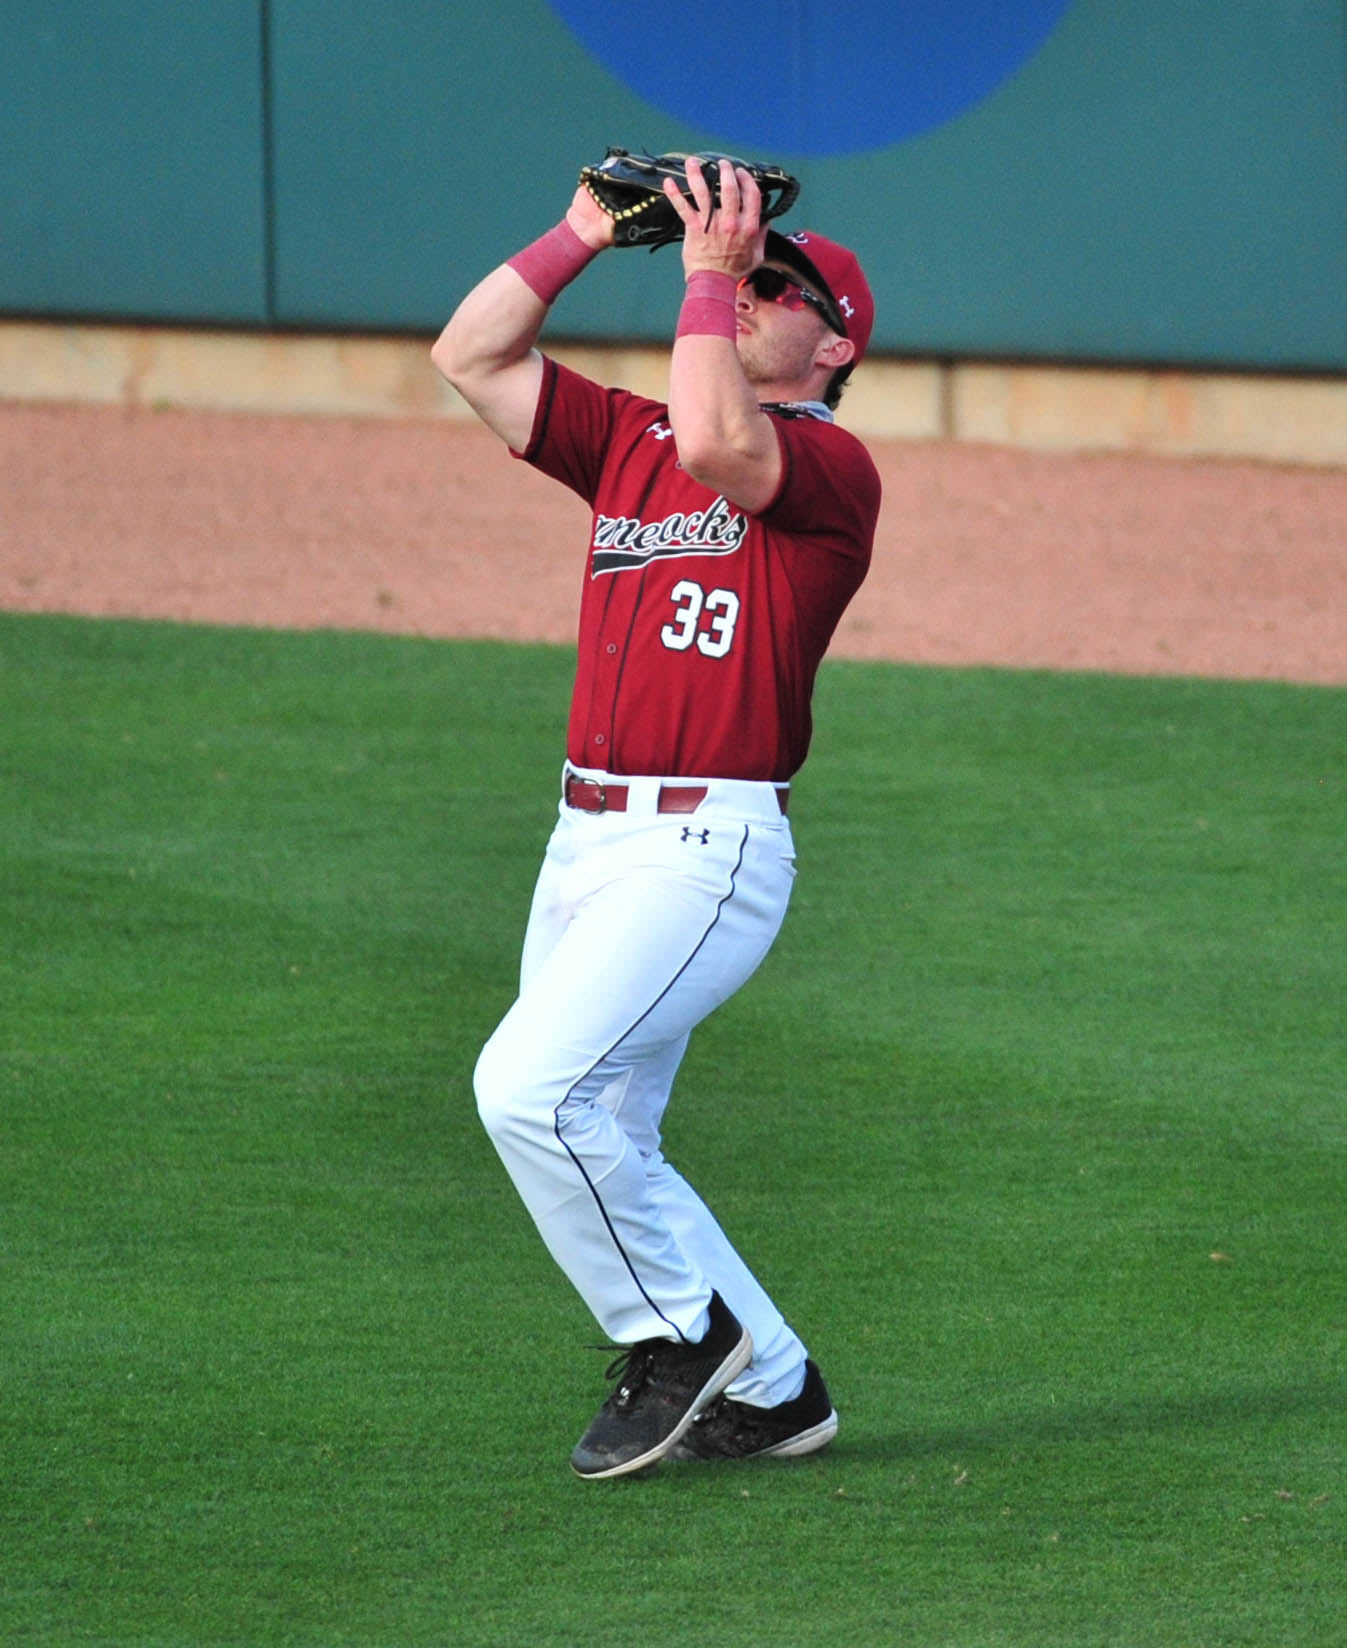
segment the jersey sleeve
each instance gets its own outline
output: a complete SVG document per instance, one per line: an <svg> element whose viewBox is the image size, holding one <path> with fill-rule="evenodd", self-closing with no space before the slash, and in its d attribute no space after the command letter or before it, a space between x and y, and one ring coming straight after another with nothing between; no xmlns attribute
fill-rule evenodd
<svg viewBox="0 0 1347 1648"><path fill-rule="evenodd" d="M598 488L604 455L625 392L608 390L546 356L544 373L530 438L524 450L513 455L565 485L592 505Z"/></svg>
<svg viewBox="0 0 1347 1648"><path fill-rule="evenodd" d="M793 534L813 536L839 553L868 561L880 507L882 484L872 459L859 439L841 427L812 419L774 419L782 454L783 472L776 495L759 515L766 526Z"/></svg>

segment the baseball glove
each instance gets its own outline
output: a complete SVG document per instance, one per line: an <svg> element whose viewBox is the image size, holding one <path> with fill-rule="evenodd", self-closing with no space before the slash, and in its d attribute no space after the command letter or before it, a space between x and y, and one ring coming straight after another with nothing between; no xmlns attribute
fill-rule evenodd
<svg viewBox="0 0 1347 1648"><path fill-rule="evenodd" d="M645 246L652 250L683 238L684 226L662 188L664 178L672 178L687 201L694 201L684 165L690 157L702 161L714 204L719 204L718 161L726 158L752 174L763 194L762 221L777 217L789 209L799 194L799 182L777 166L762 165L708 151L691 156L679 152L653 155L609 147L603 162L582 168L579 180L602 210L614 220L614 245L622 247Z"/></svg>

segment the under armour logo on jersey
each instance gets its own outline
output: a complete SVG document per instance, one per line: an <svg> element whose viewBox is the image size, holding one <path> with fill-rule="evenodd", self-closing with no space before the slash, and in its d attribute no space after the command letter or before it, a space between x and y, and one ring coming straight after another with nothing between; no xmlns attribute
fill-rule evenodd
<svg viewBox="0 0 1347 1648"><path fill-rule="evenodd" d="M855 313L855 309L853 303L846 295L842 295L839 301L842 312L848 320L853 317Z"/></svg>
<svg viewBox="0 0 1347 1648"><path fill-rule="evenodd" d="M648 427L647 433L653 434L658 442L672 437L674 433L670 425L657 422Z"/></svg>
<svg viewBox="0 0 1347 1648"><path fill-rule="evenodd" d="M689 826L684 826L682 830L680 839L684 842L695 840L704 845L708 844L710 834L709 827L698 831Z"/></svg>

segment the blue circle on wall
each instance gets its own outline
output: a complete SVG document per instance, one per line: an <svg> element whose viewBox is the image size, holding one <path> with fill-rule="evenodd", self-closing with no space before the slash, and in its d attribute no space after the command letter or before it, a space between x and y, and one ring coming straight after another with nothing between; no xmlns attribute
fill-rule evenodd
<svg viewBox="0 0 1347 1648"><path fill-rule="evenodd" d="M798 155L828 156L879 148L932 129L982 101L1034 55L1059 23L1071 0L762 0L738 10L707 0L680 0L661 25L640 26L608 0L549 0L553 10L600 63L627 87L673 119L718 133L728 142ZM630 146L660 143L654 134L630 139Z"/></svg>

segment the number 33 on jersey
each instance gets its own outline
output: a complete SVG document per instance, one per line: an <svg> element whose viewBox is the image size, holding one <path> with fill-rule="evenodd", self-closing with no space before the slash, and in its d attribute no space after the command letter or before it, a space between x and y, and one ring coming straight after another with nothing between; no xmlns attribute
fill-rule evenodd
<svg viewBox="0 0 1347 1648"><path fill-rule="evenodd" d="M694 645L707 657L722 658L728 653L733 643L735 626L739 611L739 597L732 590L716 589L706 594L696 582L682 578L673 588L671 594L677 608L677 620L664 625L659 634L664 645L672 651L683 651ZM708 622L702 627L704 613Z"/></svg>

